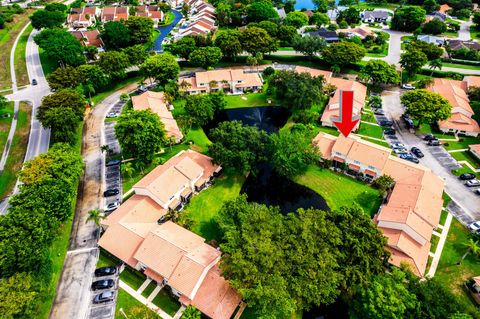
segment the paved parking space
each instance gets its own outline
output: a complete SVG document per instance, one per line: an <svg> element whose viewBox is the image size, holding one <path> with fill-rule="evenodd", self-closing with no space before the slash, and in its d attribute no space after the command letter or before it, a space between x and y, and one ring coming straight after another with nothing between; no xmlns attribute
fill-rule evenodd
<svg viewBox="0 0 480 319"><path fill-rule="evenodd" d="M441 165L449 169L449 170L461 168L462 166L441 146L427 146L427 147L432 155L439 161Z"/></svg>
<svg viewBox="0 0 480 319"><path fill-rule="evenodd" d="M111 279L115 280L115 286L110 289L98 290L96 291L90 290L90 307L88 319L110 319L114 318L115 313L116 301L118 294L119 277L118 272L113 276L97 277L93 277L93 281ZM114 292L114 300L105 303L97 304L93 304L93 299L98 295L106 291L110 291Z"/></svg>

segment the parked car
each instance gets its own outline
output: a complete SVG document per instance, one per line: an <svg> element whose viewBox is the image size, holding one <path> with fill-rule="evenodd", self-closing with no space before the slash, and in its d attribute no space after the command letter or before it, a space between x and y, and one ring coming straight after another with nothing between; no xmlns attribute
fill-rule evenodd
<svg viewBox="0 0 480 319"><path fill-rule="evenodd" d="M480 195L480 189L476 189L475 192L477 195Z"/></svg>
<svg viewBox="0 0 480 319"><path fill-rule="evenodd" d="M93 301L95 304L107 302L115 300L114 299L114 292L112 291L105 291L98 295L96 295Z"/></svg>
<svg viewBox="0 0 480 319"><path fill-rule="evenodd" d="M469 173L464 173L460 175L459 174L459 179L462 180L471 180L476 178L475 174Z"/></svg>
<svg viewBox="0 0 480 319"><path fill-rule="evenodd" d="M409 128L414 128L414 123L412 119L411 119L409 115L405 114L403 114L402 117L405 122Z"/></svg>
<svg viewBox="0 0 480 319"><path fill-rule="evenodd" d="M435 136L431 134L426 134L428 135L425 135L423 139L427 141L433 140L437 140L437 136L436 138Z"/></svg>
<svg viewBox="0 0 480 319"><path fill-rule="evenodd" d="M404 84L400 87L407 90L411 90L415 89L415 86L408 84Z"/></svg>
<svg viewBox="0 0 480 319"><path fill-rule="evenodd" d="M120 115L118 114L120 113L114 112L109 112L106 117L109 118L114 118Z"/></svg>
<svg viewBox="0 0 480 319"><path fill-rule="evenodd" d="M108 197L118 195L119 193L119 189L108 189L103 193L104 197Z"/></svg>
<svg viewBox="0 0 480 319"><path fill-rule="evenodd" d="M405 145L402 143L392 143L391 146L391 148L396 149L400 148L405 149L406 149Z"/></svg>
<svg viewBox="0 0 480 319"><path fill-rule="evenodd" d="M469 187L473 187L480 186L480 181L476 179L474 179L466 181L465 185Z"/></svg>
<svg viewBox="0 0 480 319"><path fill-rule="evenodd" d="M101 280L93 282L91 288L92 286L92 290L110 289L111 288L115 285L115 283L113 279L108 279L106 280Z"/></svg>
<svg viewBox="0 0 480 319"><path fill-rule="evenodd" d="M383 109L379 108L377 109L375 109L374 112L375 115L384 115L385 113Z"/></svg>
<svg viewBox="0 0 480 319"><path fill-rule="evenodd" d="M34 86L38 84L37 80L36 79L32 79L32 85Z"/></svg>
<svg viewBox="0 0 480 319"><path fill-rule="evenodd" d="M439 141L436 139L434 140L432 140L428 141L427 145L430 146L439 146L441 145Z"/></svg>
<svg viewBox="0 0 480 319"><path fill-rule="evenodd" d="M390 129L387 129L383 131L384 135L394 135L396 134L396 130L392 128L388 128Z"/></svg>
<svg viewBox="0 0 480 319"><path fill-rule="evenodd" d="M476 221L468 225L468 227L471 231L476 232L480 231L480 221Z"/></svg>
<svg viewBox="0 0 480 319"><path fill-rule="evenodd" d="M390 127L393 126L394 122L393 124L393 121L389 120L384 120L379 122L380 126Z"/></svg>
<svg viewBox="0 0 480 319"><path fill-rule="evenodd" d="M394 153L398 155L402 154L406 154L409 152L404 148L397 148L393 149Z"/></svg>
<svg viewBox="0 0 480 319"><path fill-rule="evenodd" d="M424 156L423 152L418 148L417 147L413 147L412 146L411 151L415 156L419 158L423 158Z"/></svg>
<svg viewBox="0 0 480 319"><path fill-rule="evenodd" d="M415 158L413 154L407 153L403 153L405 154L399 154L400 159L401 158L417 164L419 163L419 161L416 157Z"/></svg>
<svg viewBox="0 0 480 319"><path fill-rule="evenodd" d="M107 167L120 165L122 161L120 160L111 160L107 162L106 165Z"/></svg>
<svg viewBox="0 0 480 319"><path fill-rule="evenodd" d="M96 277L100 277L112 275L116 273L117 269L115 266L107 266L105 267L97 268L94 273Z"/></svg>
<svg viewBox="0 0 480 319"><path fill-rule="evenodd" d="M120 206L120 202L119 201L115 201L115 202L107 204L106 206L105 204L104 210L105 212L109 212L113 211L119 207Z"/></svg>

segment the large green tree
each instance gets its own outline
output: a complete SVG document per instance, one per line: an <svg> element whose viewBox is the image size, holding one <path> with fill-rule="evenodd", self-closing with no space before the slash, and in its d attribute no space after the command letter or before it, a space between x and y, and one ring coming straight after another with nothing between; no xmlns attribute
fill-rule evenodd
<svg viewBox="0 0 480 319"><path fill-rule="evenodd" d="M447 26L444 22L439 19L433 19L423 25L422 28L422 32L426 34L438 35L447 31Z"/></svg>
<svg viewBox="0 0 480 319"><path fill-rule="evenodd" d="M409 76L413 76L420 71L423 66L427 64L428 60L427 56L421 51L415 49L411 49L401 54L400 64L405 71L406 71Z"/></svg>
<svg viewBox="0 0 480 319"><path fill-rule="evenodd" d="M125 48L120 51L124 53L128 56L128 57L130 65L135 66L142 64L148 57L149 55L148 51L145 49L144 45L140 44L135 44L137 45L130 46Z"/></svg>
<svg viewBox="0 0 480 319"><path fill-rule="evenodd" d="M140 71L145 78L152 78L156 81L163 86L170 82L176 82L180 71L180 67L174 56L165 52L164 54L151 56L140 66Z"/></svg>
<svg viewBox="0 0 480 319"><path fill-rule="evenodd" d="M396 9L393 17L391 23L391 28L395 30L404 31L410 32L416 30L424 21L426 16L426 12L423 8L416 6L404 6Z"/></svg>
<svg viewBox="0 0 480 319"><path fill-rule="evenodd" d="M172 53L174 55L176 55L186 60L188 60L189 55L196 49L196 45L195 40L193 37L189 36L185 36L175 42L169 46L167 47L168 51ZM217 37L217 39L220 34L220 32Z"/></svg>
<svg viewBox="0 0 480 319"><path fill-rule="evenodd" d="M110 21L104 24L103 29L101 33L101 37L105 45L108 50L117 50L121 48L124 48L128 46L130 42L130 32L128 27L123 23L119 21Z"/></svg>
<svg viewBox="0 0 480 319"><path fill-rule="evenodd" d="M39 34L34 37L35 43L44 50L46 56L60 65L61 64L67 64L73 66L77 66L85 63L85 57L83 53L83 48L79 41L74 36L64 29L44 29Z"/></svg>
<svg viewBox="0 0 480 319"><path fill-rule="evenodd" d="M153 26L154 24L152 19L148 17L135 16L131 16L124 22L129 31L130 37L130 45L143 44L147 43L152 41L153 31Z"/></svg>
<svg viewBox="0 0 480 319"><path fill-rule="evenodd" d="M357 9L353 7L349 7L349 8L340 12L338 17L336 18L337 23L342 23L340 22L344 21L350 25L354 25L359 23L361 19L360 16L360 11Z"/></svg>
<svg viewBox="0 0 480 319"><path fill-rule="evenodd" d="M327 44L324 38L316 36L305 36L303 37L299 36L295 36L292 41L292 46L295 50L300 52L311 58L316 55L321 53L327 46Z"/></svg>
<svg viewBox="0 0 480 319"><path fill-rule="evenodd" d="M235 59L243 50L240 40L241 33L237 30L222 30L217 33L214 42L215 46L219 47L221 49L223 56L227 57L231 59Z"/></svg>
<svg viewBox="0 0 480 319"><path fill-rule="evenodd" d="M126 70L130 65L129 57L124 52L114 51L108 51L100 54L98 65L105 73L113 79L121 79L125 78L126 74Z"/></svg>
<svg viewBox="0 0 480 319"><path fill-rule="evenodd" d="M58 11L50 11L41 9L34 12L30 17L31 23L34 28L38 30L45 28L53 28L57 27L57 28L61 27L64 22L66 17L65 13Z"/></svg>
<svg viewBox="0 0 480 319"><path fill-rule="evenodd" d="M407 51L412 50L417 50L422 52L427 56L428 60L434 60L438 59L443 55L444 51L442 48L437 46L436 44L418 40L414 40L416 41L412 41L406 46Z"/></svg>
<svg viewBox="0 0 480 319"><path fill-rule="evenodd" d="M273 6L272 2L267 0L256 0L248 7L247 12L247 17L249 21L255 21L257 22L265 20L276 19L278 18L278 14Z"/></svg>
<svg viewBox="0 0 480 319"><path fill-rule="evenodd" d="M37 284L32 276L27 273L17 273L11 277L0 279L0 313L3 319L30 318L35 317L35 307L38 293Z"/></svg>
<svg viewBox="0 0 480 319"><path fill-rule="evenodd" d="M322 53L322 58L328 63L332 65L344 66L349 64L353 64L362 60L366 53L366 50L362 47L354 43L350 42L337 42L339 43L334 43L327 47Z"/></svg>
<svg viewBox="0 0 480 319"><path fill-rule="evenodd" d="M436 93L423 90L414 90L406 93L401 96L401 101L406 109L406 113L410 115L421 123L425 123L432 124L440 120L447 120L451 115L451 110L452 108L448 101L440 95Z"/></svg>
<svg viewBox="0 0 480 319"><path fill-rule="evenodd" d="M189 62L194 65L202 67L206 69L215 65L219 62L222 57L222 53L221 49L215 46L211 46L207 47L201 47L194 50L189 56Z"/></svg>
<svg viewBox="0 0 480 319"><path fill-rule="evenodd" d="M162 146L166 144L166 135L163 123L160 120L158 115L149 110L143 110L139 111L130 111L123 114L119 117L114 128L116 137L119 141L122 151L123 156L127 158L132 157L137 159L144 163L150 163L153 159L155 154L161 150Z"/></svg>
<svg viewBox="0 0 480 319"><path fill-rule="evenodd" d="M92 64L87 65L82 65L78 67L78 69L82 83L85 85L89 85L93 87L95 91L98 91L106 86L110 81L108 76L100 66Z"/></svg>
<svg viewBox="0 0 480 319"><path fill-rule="evenodd" d="M319 149L313 145L311 136L303 132L286 130L280 130L278 133L270 135L270 143L269 147L270 153L270 162L277 173L285 176L291 178L300 174L306 170L309 164L315 163L319 161L321 155Z"/></svg>
<svg viewBox="0 0 480 319"><path fill-rule="evenodd" d="M309 109L314 104L320 102L323 95L322 88L324 81L323 77L313 77L307 73L299 73L292 71L281 70L281 71L275 73L270 82L271 87L274 89L276 97L280 100L285 101L286 105L293 109Z"/></svg>
<svg viewBox="0 0 480 319"><path fill-rule="evenodd" d="M72 67L67 65L66 67L62 68L58 68L47 76L47 81L50 87L53 91L65 88L74 88L78 86L81 82L80 73L78 68Z"/></svg>
<svg viewBox="0 0 480 319"><path fill-rule="evenodd" d="M310 17L309 22L311 24L317 25L319 27L324 25L328 25L330 22L330 18L324 13L318 12L316 12Z"/></svg>
<svg viewBox="0 0 480 319"><path fill-rule="evenodd" d="M284 21L285 24L293 26L298 29L308 24L308 17L305 13L298 11L293 11L288 13Z"/></svg>
<svg viewBox="0 0 480 319"><path fill-rule="evenodd" d="M194 126L198 127L206 124L213 119L215 112L215 105L209 95L191 95L186 98L185 109L186 115L189 119L189 122Z"/></svg>
<svg viewBox="0 0 480 319"><path fill-rule="evenodd" d="M278 49L278 41L270 36L264 29L256 27L247 27L241 34L240 40L244 50L254 56L258 53L262 53L262 54L275 51Z"/></svg>
<svg viewBox="0 0 480 319"><path fill-rule="evenodd" d="M219 123L217 128L211 130L209 136L212 142L209 148L209 154L213 157L215 162L219 163L225 167L232 168L242 173L248 172L253 170L255 172L258 164L267 160L267 154L268 136L266 132L255 126L247 126L238 121L228 121Z"/></svg>
<svg viewBox="0 0 480 319"><path fill-rule="evenodd" d="M398 73L394 64L389 64L382 60L369 60L362 69L361 76L375 86L385 84L397 84L401 81Z"/></svg>

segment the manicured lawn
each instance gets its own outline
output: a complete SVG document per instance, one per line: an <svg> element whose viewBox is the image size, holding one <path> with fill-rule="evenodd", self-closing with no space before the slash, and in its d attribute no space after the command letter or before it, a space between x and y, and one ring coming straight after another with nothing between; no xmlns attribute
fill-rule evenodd
<svg viewBox="0 0 480 319"><path fill-rule="evenodd" d="M450 63L442 63L443 67L445 67L456 68L461 69L478 70L480 75L480 66L468 65L464 64Z"/></svg>
<svg viewBox="0 0 480 319"><path fill-rule="evenodd" d="M452 200L450 196L445 192L444 191L442 195L443 203L443 207L446 207ZM443 215L443 212L442 213ZM446 219L446 216L445 217Z"/></svg>
<svg viewBox="0 0 480 319"><path fill-rule="evenodd" d="M383 146L388 148L391 146L386 142L381 141L366 137L362 137L362 139L363 139L370 142Z"/></svg>
<svg viewBox="0 0 480 319"><path fill-rule="evenodd" d="M147 166L142 169L138 169L130 176L122 172L122 180L123 192L125 193L132 188L132 186L156 167L160 164L156 162L158 157L158 161L164 162L171 158L171 157L175 155L182 150L188 149L188 146L184 144L179 144L174 146L170 149L169 147L165 148L165 152L156 156L155 160ZM134 168L135 166L136 160L131 161Z"/></svg>
<svg viewBox="0 0 480 319"><path fill-rule="evenodd" d="M359 129L358 134L369 136L374 138L383 139L383 131L382 127L375 125L371 125L367 123L362 122Z"/></svg>
<svg viewBox="0 0 480 319"><path fill-rule="evenodd" d="M435 252L440 238L437 236L436 235L432 235L431 240L431 246L430 250L431 252ZM441 230L439 229L440 231L437 232L441 233Z"/></svg>
<svg viewBox="0 0 480 319"><path fill-rule="evenodd" d="M204 153L208 150L208 146L212 143L211 142L206 135L203 129L201 128L191 128L186 136L185 140L193 143L189 146L194 150L203 153Z"/></svg>
<svg viewBox="0 0 480 319"><path fill-rule="evenodd" d="M448 214L448 212L444 210L442 210L439 223L440 225L444 225L446 221Z"/></svg>
<svg viewBox="0 0 480 319"><path fill-rule="evenodd" d="M152 312L153 315L155 313L130 295L124 290L120 288L119 287L117 301L116 305L115 316L116 319L124 319L125 317L120 311L121 308L128 317L132 309L139 307L148 309L147 312Z"/></svg>
<svg viewBox="0 0 480 319"><path fill-rule="evenodd" d="M462 152L453 152L449 154L458 161L466 161L470 164L475 168L477 169L480 168L480 162L475 156L470 153L470 151L466 151Z"/></svg>
<svg viewBox="0 0 480 319"><path fill-rule="evenodd" d="M382 51L380 53L376 53L367 51L366 56L370 57L374 57L379 58L384 57L388 55L389 45L388 41L387 43L383 44L381 48L382 48Z"/></svg>
<svg viewBox="0 0 480 319"><path fill-rule="evenodd" d="M166 15L164 20L163 23L159 23L159 26L164 26L168 25L173 22L174 18L175 20L175 16L172 12L168 12Z"/></svg>
<svg viewBox="0 0 480 319"><path fill-rule="evenodd" d="M459 141L447 141L443 144L446 144L444 145L447 150L464 149L468 149L469 144L479 144L480 142L480 138L470 137L465 137L461 136L463 137L459 137ZM453 135L444 135L444 138L454 138Z"/></svg>
<svg viewBox="0 0 480 319"><path fill-rule="evenodd" d="M153 291L157 285L153 280L144 290L142 293L142 295L143 297L148 298L148 297Z"/></svg>
<svg viewBox="0 0 480 319"><path fill-rule="evenodd" d="M245 180L244 176L234 174L226 171L223 175L216 179L214 185L194 196L183 212L181 214L181 218L186 218L192 221L192 226L189 228L194 232L203 237L208 241L214 239L219 240L218 235L218 230L215 218L225 202L235 198L239 195L241 188Z"/></svg>
<svg viewBox="0 0 480 319"><path fill-rule="evenodd" d="M465 173L477 174L465 165L463 164L461 164L462 166L462 168L451 170L452 174L456 176L458 176Z"/></svg>
<svg viewBox="0 0 480 319"><path fill-rule="evenodd" d="M357 181L345 175L335 173L328 169L324 169L312 164L304 174L294 179L294 181L313 190L324 197L329 207L333 210L338 209L343 206L348 206L357 203L363 208L366 213L372 216L377 212L381 203L380 192L363 182Z"/></svg>
<svg viewBox="0 0 480 319"><path fill-rule="evenodd" d="M292 47L281 47L277 50L280 51L294 51L296 50Z"/></svg>
<svg viewBox="0 0 480 319"><path fill-rule="evenodd" d="M9 155L8 155L4 170L0 176L0 199L5 198L14 188L17 178L17 173L21 170L27 147L30 129L31 107L26 103L20 103L20 104L16 129L11 145ZM0 151L3 152L3 147Z"/></svg>
<svg viewBox="0 0 480 319"><path fill-rule="evenodd" d="M242 95L226 95L225 100L227 103L226 109L237 108L249 107L262 106L275 105L275 101L273 97L269 96L265 93L249 93ZM271 103L267 103L270 99Z"/></svg>
<svg viewBox="0 0 480 319"><path fill-rule="evenodd" d="M42 48L39 48L39 54L42 67L45 76L46 76L56 70L58 66L56 61L48 57Z"/></svg>
<svg viewBox="0 0 480 319"><path fill-rule="evenodd" d="M112 94L116 91L124 87L141 80L141 76L135 76L122 80L124 81L115 82L111 84L104 88L106 90L104 91L99 93L92 97L92 102L96 105L106 98L107 97ZM42 68L43 66L43 60L42 62Z"/></svg>
<svg viewBox="0 0 480 319"><path fill-rule="evenodd" d="M140 272L133 269L128 266L125 266L125 268L120 275L120 279L132 288L136 290L145 282L146 278L146 276Z"/></svg>
<svg viewBox="0 0 480 319"><path fill-rule="evenodd" d="M174 316L180 307L180 304L176 298L168 291L170 289L167 287L163 287L157 295L152 301L153 305L154 304L171 316Z"/></svg>
<svg viewBox="0 0 480 319"><path fill-rule="evenodd" d="M11 88L10 65L10 56L11 50L16 39L18 35L23 28L29 21L29 16L32 12L32 10L26 10L23 14L14 15L12 22L6 23L5 27L0 30L0 64L2 67L2 72L0 72L0 90L2 89Z"/></svg>
<svg viewBox="0 0 480 319"><path fill-rule="evenodd" d="M100 252L99 259L98 259L96 267L98 268L108 266L116 266L121 264L122 262L114 256L109 253L103 249L100 249Z"/></svg>
<svg viewBox="0 0 480 319"><path fill-rule="evenodd" d="M26 47L29 36L33 29L33 28L30 24L21 36L18 42L16 47L14 59L15 63L15 70L17 82L18 87L29 84L29 80L27 71L26 62Z"/></svg>
<svg viewBox="0 0 480 319"><path fill-rule="evenodd" d="M466 251L465 244L468 241L470 234L467 228L454 218L452 222L437 270L435 276L440 282L444 283L447 288L460 297L466 311L476 314L476 317L480 317L480 313L471 300L469 296L463 287L464 282L473 276L478 276L480 272L480 259L470 253L460 265L459 262Z"/></svg>
<svg viewBox="0 0 480 319"><path fill-rule="evenodd" d="M0 154L2 154L7 140L11 125L13 118L14 103L9 101L5 109L1 110L0 111ZM5 113L11 115L8 117L3 117Z"/></svg>
<svg viewBox="0 0 480 319"><path fill-rule="evenodd" d="M366 111L361 113L361 120L364 121L374 123L376 123L375 117L373 113L374 112L370 112Z"/></svg>

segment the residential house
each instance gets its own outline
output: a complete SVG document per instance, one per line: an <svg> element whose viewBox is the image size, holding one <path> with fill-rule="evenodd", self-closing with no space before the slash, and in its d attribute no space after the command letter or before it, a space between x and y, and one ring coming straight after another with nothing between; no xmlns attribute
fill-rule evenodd
<svg viewBox="0 0 480 319"><path fill-rule="evenodd" d="M223 90L235 94L240 94L249 91L257 91L261 89L263 85L262 79L258 73L246 73L241 69L220 69L211 71L195 72L195 77L181 78L178 81L180 90L185 91L191 94L205 93L222 89Z"/></svg>
<svg viewBox="0 0 480 319"><path fill-rule="evenodd" d="M464 82L466 82L467 88L468 89L472 88L473 87L480 87L480 76L465 76L463 79Z"/></svg>
<svg viewBox="0 0 480 319"><path fill-rule="evenodd" d="M213 247L205 243L205 239L193 233L170 221L163 222L159 218L164 215L165 211L157 207L154 201L145 196L134 195L123 204L117 210L102 221L102 227L105 231L97 244L130 266L141 272L154 281L162 288L167 285L171 288L172 292L183 306L193 305L207 316L213 319L229 319L241 302L241 297L222 276L218 266L221 252Z"/></svg>
<svg viewBox="0 0 480 319"><path fill-rule="evenodd" d="M315 138L313 142L318 146L324 159L331 160L334 166L344 168L351 174L356 175L361 173L371 179L384 175L389 175L394 179L395 184L387 199L386 203L381 206L374 218L375 223L387 238L388 242L386 248L391 254L390 263L398 267L404 263L410 266L413 272L418 276L423 276L425 272L430 248L430 241L433 231L437 226L439 221L443 203L442 197L444 183L442 179L436 176L427 168L390 155L391 149L360 139L357 135L351 134L347 138L341 135L337 137L321 132Z"/></svg>
<svg viewBox="0 0 480 319"><path fill-rule="evenodd" d="M305 14L310 18L313 16L314 12L311 10L307 10L302 12Z"/></svg>
<svg viewBox="0 0 480 319"><path fill-rule="evenodd" d="M286 17L286 13L284 8L275 8L280 19L285 19Z"/></svg>
<svg viewBox="0 0 480 319"><path fill-rule="evenodd" d="M75 29L88 28L96 23L96 16L98 13L96 7L84 7L80 8L72 8L71 13L67 15L67 25L71 28Z"/></svg>
<svg viewBox="0 0 480 319"><path fill-rule="evenodd" d="M221 169L221 166L214 164L211 158L207 156L192 150L187 150L179 153L168 160L165 164L158 166L133 186L135 194L147 196L153 200L165 210L181 210L186 202L193 196L194 192L198 192L205 188L208 184Z"/></svg>
<svg viewBox="0 0 480 319"><path fill-rule="evenodd" d="M147 91L137 96L132 96L132 105L134 110L143 110L150 109L151 111L159 116L161 122L163 123L168 137L174 139L177 144L182 140L183 136L177 124L177 123L169 109L169 105L166 101L164 92L159 92Z"/></svg>
<svg viewBox="0 0 480 319"><path fill-rule="evenodd" d="M361 14L362 21L365 23L382 23L386 22L389 18L389 14L387 11L379 10L369 11L367 10L362 13Z"/></svg>
<svg viewBox="0 0 480 319"><path fill-rule="evenodd" d="M317 36L323 38L327 43L338 42L339 40L339 38L336 31L330 31L324 28L321 28L315 31L305 33L304 35L313 36Z"/></svg>
<svg viewBox="0 0 480 319"><path fill-rule="evenodd" d="M69 32L74 36L80 41L83 46L96 46L99 52L103 52L104 50L104 43L100 36L100 32L99 31L95 29L96 30L82 31L78 30Z"/></svg>
<svg viewBox="0 0 480 319"><path fill-rule="evenodd" d="M424 22L425 23L432 21L433 19L437 19L441 21L445 22L446 18L447 18L446 15L439 12L434 12L432 13L427 15Z"/></svg>
<svg viewBox="0 0 480 319"><path fill-rule="evenodd" d="M296 65L293 70L298 73L308 73L312 76L314 77L321 76L325 79L325 83L330 83L330 82L332 78L332 72L324 70L317 69Z"/></svg>
<svg viewBox="0 0 480 319"><path fill-rule="evenodd" d="M331 21L335 21L340 13L340 12L345 10L349 8L346 6L339 6L335 8L327 10L327 15Z"/></svg>
<svg viewBox="0 0 480 319"><path fill-rule="evenodd" d="M179 36L182 37L188 35L205 35L209 33L214 32L216 29L215 22L216 24L215 8L209 3L199 0L190 0L186 2L189 6L190 10L189 16L189 20L184 22L180 30Z"/></svg>
<svg viewBox="0 0 480 319"><path fill-rule="evenodd" d="M473 144L469 145L469 150L476 158L480 160L480 144Z"/></svg>
<svg viewBox="0 0 480 319"><path fill-rule="evenodd" d="M149 18L154 22L154 27L158 27L158 24L164 20L164 13L160 10L158 6L154 5L145 5L143 6L137 6L136 9L136 16L148 17Z"/></svg>
<svg viewBox="0 0 480 319"><path fill-rule="evenodd" d="M418 35L417 38L417 40L423 41L428 43L432 43L439 46L443 45L445 43L445 39L440 37L429 35Z"/></svg>
<svg viewBox="0 0 480 319"><path fill-rule="evenodd" d="M480 44L479 42L471 41L465 41L454 39L449 39L448 41L447 39L447 44L450 49L454 51L464 48L471 50L475 50L480 51Z"/></svg>
<svg viewBox="0 0 480 319"><path fill-rule="evenodd" d="M362 39L362 40L366 38L368 36L376 36L376 32L375 34L369 27L354 27L356 28L338 29L337 31L340 35L340 33L344 33L349 38L356 36Z"/></svg>
<svg viewBox="0 0 480 319"><path fill-rule="evenodd" d="M451 10L453 8L451 7L447 4L443 4L441 5L440 5L439 9L440 10L436 11L444 15L447 15L447 11Z"/></svg>
<svg viewBox="0 0 480 319"><path fill-rule="evenodd" d="M100 17L101 21L104 23L112 21L116 21L127 20L129 15L128 7L105 7L101 10Z"/></svg>
<svg viewBox="0 0 480 319"><path fill-rule="evenodd" d="M472 118L474 112L469 103L469 99L467 95L467 82L454 80L435 78L433 84L427 88L429 91L437 93L447 99L452 107L452 114L450 118L446 120L438 122L439 128L443 133L454 133L455 135L459 134L471 136L478 136L480 132L480 125Z"/></svg>

